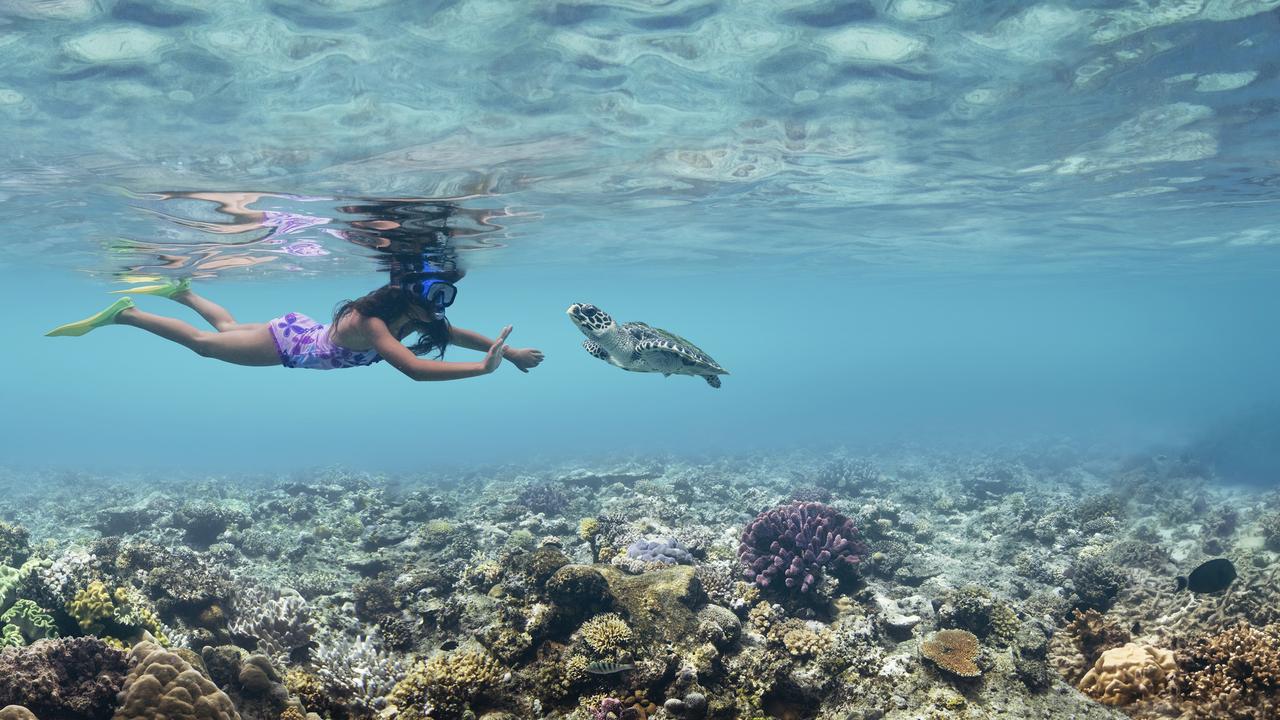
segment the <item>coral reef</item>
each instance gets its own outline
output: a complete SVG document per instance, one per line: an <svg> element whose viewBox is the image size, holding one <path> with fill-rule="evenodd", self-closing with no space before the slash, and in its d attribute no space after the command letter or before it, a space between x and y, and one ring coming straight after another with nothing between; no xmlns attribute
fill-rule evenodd
<svg viewBox="0 0 1280 720"><path fill-rule="evenodd" d="M1274 656L1280 618L1280 559L1266 544L1280 497L1217 486L1205 467L1180 460L1114 458L1061 443L971 456L914 449L876 453L874 462L802 452L691 462L647 459L597 467L491 468L453 477L390 477L328 469L286 478L233 482L182 477L70 487L42 479L8 491L4 517L23 537L0 570L0 642L16 646L0 651L0 700L47 719L98 720L140 712L143 691L182 700L175 715L203 712L248 720L418 720L429 718L677 718L695 720L814 718L1077 717L1265 718L1276 715ZM1177 591L1174 580L1210 557L1229 557L1240 575L1226 591L1209 596ZM132 659L145 667L121 695L129 665L117 648L136 645ZM34 489L63 499L54 506Z"/></svg>

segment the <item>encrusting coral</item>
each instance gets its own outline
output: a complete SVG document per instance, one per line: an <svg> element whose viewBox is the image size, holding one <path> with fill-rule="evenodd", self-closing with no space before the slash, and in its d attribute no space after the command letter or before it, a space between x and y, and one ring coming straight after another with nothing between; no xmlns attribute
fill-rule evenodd
<svg viewBox="0 0 1280 720"><path fill-rule="evenodd" d="M1131 643L1105 651L1081 680L1078 686L1081 691L1108 705L1120 706L1127 705L1155 696L1163 691L1171 675L1177 669L1173 651Z"/></svg>
<svg viewBox="0 0 1280 720"><path fill-rule="evenodd" d="M958 677L973 678L981 675L981 670L976 663L979 647L977 638L973 633L963 630L949 629L938 631L920 644L921 654L943 670Z"/></svg>
<svg viewBox="0 0 1280 720"><path fill-rule="evenodd" d="M132 667L120 692L120 703L112 720L241 720L229 697L179 655L149 641L143 641L134 646L127 656Z"/></svg>

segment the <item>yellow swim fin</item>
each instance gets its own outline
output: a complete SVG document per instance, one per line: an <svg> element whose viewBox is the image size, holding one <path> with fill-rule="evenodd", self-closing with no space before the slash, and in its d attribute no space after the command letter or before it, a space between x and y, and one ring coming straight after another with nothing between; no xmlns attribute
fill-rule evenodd
<svg viewBox="0 0 1280 720"><path fill-rule="evenodd" d="M130 297L123 297L98 313L82 320L62 325L45 334L50 337L63 336L81 336L99 327L113 323L120 312L136 306Z"/></svg>
<svg viewBox="0 0 1280 720"><path fill-rule="evenodd" d="M191 286L190 278L185 278L177 282L131 287L110 292L114 294L121 294L125 293L150 295L171 298L177 294L189 291Z"/></svg>

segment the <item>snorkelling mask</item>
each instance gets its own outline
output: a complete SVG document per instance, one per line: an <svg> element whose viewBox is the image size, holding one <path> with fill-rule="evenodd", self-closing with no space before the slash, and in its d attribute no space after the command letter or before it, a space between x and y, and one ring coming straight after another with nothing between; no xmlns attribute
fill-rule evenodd
<svg viewBox="0 0 1280 720"><path fill-rule="evenodd" d="M416 296L421 298L434 307L438 316L443 316L445 308L453 304L457 291L456 286L446 281L435 279L426 279L407 284L405 288Z"/></svg>

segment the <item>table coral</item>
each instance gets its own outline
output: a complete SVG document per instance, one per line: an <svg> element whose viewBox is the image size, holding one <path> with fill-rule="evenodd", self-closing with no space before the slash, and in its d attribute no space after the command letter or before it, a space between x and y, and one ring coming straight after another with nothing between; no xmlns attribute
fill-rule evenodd
<svg viewBox="0 0 1280 720"><path fill-rule="evenodd" d="M977 637L972 633L964 630L950 629L938 631L921 643L921 654L943 670L956 676L967 678L979 677L982 671L975 663L979 649Z"/></svg>
<svg viewBox="0 0 1280 720"><path fill-rule="evenodd" d="M1081 691L1106 704L1119 706L1128 705L1155 696L1163 690L1176 667L1173 651L1131 643L1105 651L1081 680L1078 686Z"/></svg>

